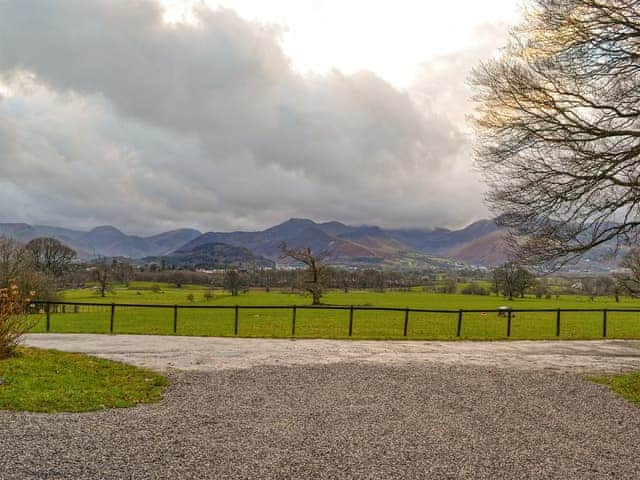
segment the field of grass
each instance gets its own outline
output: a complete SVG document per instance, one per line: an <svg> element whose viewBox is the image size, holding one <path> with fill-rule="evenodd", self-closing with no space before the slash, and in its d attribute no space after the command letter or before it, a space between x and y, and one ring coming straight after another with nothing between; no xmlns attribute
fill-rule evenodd
<svg viewBox="0 0 640 480"><path fill-rule="evenodd" d="M41 412L82 412L117 407L128 407L143 403L157 402L161 399L168 381L162 376L153 372L116 362L91 357L84 355L27 348L19 348L15 357L0 360L0 375L3 379L3 383L0 387L0 410L11 410Z"/></svg>
<svg viewBox="0 0 640 480"><path fill-rule="evenodd" d="M197 286L171 287L162 284L160 292L151 291L151 284L135 283L128 288L120 287L103 299L91 289L67 291L64 296L65 301L100 303L121 303L208 306L240 306L238 318L238 335L246 337L290 337L292 333L292 310L249 309L242 306L279 305L310 305L310 298L296 293L254 290L234 297L220 290L213 291L213 299L205 300L205 289ZM586 297L570 296L548 299L524 298L509 302L501 297L427 293L416 289L410 292L388 291L383 293L370 291L328 292L323 298L324 305L344 305L453 310L464 309L494 309L505 304L517 309L565 309L640 308L640 301L624 297L617 304L612 297L592 300ZM114 333L173 334L174 308L152 308L116 307L114 319ZM178 310L177 335L234 336L235 309L192 309L182 308ZM348 338L349 310L297 309L295 337L308 338ZM51 313L50 332L108 333L110 325L110 307L81 306L76 314L71 307L65 307L65 313ZM403 338L404 312L365 311L355 310L353 320L353 338ZM413 339L456 339L458 313L412 313L409 317L407 336ZM510 338L531 339L556 338L556 312L525 312L513 314ZM460 339L506 339L507 319L494 313L464 313ZM561 318L561 338L580 339L602 338L603 312L563 312ZM607 336L613 338L640 338L640 313L607 312ZM43 315L34 331L41 332L46 329ZM194 298L193 303L187 299L190 293Z"/></svg>

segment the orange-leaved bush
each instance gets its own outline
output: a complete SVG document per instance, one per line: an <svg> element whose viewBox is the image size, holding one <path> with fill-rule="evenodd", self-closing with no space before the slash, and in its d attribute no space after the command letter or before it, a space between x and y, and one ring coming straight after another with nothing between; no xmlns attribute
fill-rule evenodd
<svg viewBox="0 0 640 480"><path fill-rule="evenodd" d="M33 327L38 320L36 315L28 315L25 307L30 303L30 298L25 298L21 296L18 286L12 282L8 288L0 288L0 358L7 358L13 354L21 336ZM30 292L33 297L36 292Z"/></svg>

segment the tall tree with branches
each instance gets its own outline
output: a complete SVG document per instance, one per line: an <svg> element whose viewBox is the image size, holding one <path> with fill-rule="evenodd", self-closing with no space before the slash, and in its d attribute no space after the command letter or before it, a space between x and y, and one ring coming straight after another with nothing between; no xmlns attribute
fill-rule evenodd
<svg viewBox="0 0 640 480"><path fill-rule="evenodd" d="M317 255L312 252L311 248L290 248L283 242L280 246L281 254L281 258L291 258L307 266L308 276L304 283L304 289L312 295L312 305L319 305L323 292L323 277L322 279L323 267L322 263L328 255L328 252L323 252Z"/></svg>
<svg viewBox="0 0 640 480"><path fill-rule="evenodd" d="M557 267L598 246L637 243L640 228L640 3L636 0L533 0L523 23L512 32L511 40L499 59L486 62L474 71L471 82L476 91L476 113L473 117L477 136L476 160L490 187L488 201L500 224L509 228L518 240L512 243L515 253L530 263L541 262Z"/></svg>
<svg viewBox="0 0 640 480"><path fill-rule="evenodd" d="M42 237L36 238L28 242L25 246L26 252L30 255L35 268L55 278L57 278L69 272L76 257L76 251L54 238L48 237Z"/></svg>
<svg viewBox="0 0 640 480"><path fill-rule="evenodd" d="M527 288L532 285L534 278L529 272L516 262L507 262L493 270L492 274L494 284L498 292L500 292L511 301L517 292L523 298Z"/></svg>
<svg viewBox="0 0 640 480"><path fill-rule="evenodd" d="M636 297L640 296L640 248L633 248L626 254L621 263L621 266L627 270L627 272L616 274L617 286L625 293L631 296Z"/></svg>

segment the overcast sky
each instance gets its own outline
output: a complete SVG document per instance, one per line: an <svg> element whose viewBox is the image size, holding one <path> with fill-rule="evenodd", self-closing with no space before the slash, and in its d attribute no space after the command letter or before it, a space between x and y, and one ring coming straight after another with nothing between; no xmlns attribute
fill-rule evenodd
<svg viewBox="0 0 640 480"><path fill-rule="evenodd" d="M480 61L496 54L505 42L509 26L518 20L517 0L439 2L331 0L231 0L219 1L135 0L0 0L0 201L4 207L0 221L21 221L85 228L111 223L130 233L150 233L185 226L208 230L259 229L295 216L392 227L457 227L488 215L482 202L483 187L471 159L472 139L464 118L470 111L469 92L465 84L469 70Z"/></svg>

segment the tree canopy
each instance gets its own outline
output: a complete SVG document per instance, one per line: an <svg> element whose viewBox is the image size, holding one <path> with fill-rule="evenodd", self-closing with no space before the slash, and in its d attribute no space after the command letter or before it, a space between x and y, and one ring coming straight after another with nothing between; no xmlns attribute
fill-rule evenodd
<svg viewBox="0 0 640 480"><path fill-rule="evenodd" d="M474 71L471 82L476 90L476 112L473 118L477 136L476 160L489 185L488 201L500 224L510 229L519 240L512 244L517 255L532 262L564 263L600 245L619 245L637 242L640 227L640 2L627 0L533 0L522 24L512 32L511 40L499 58L486 62Z"/></svg>

